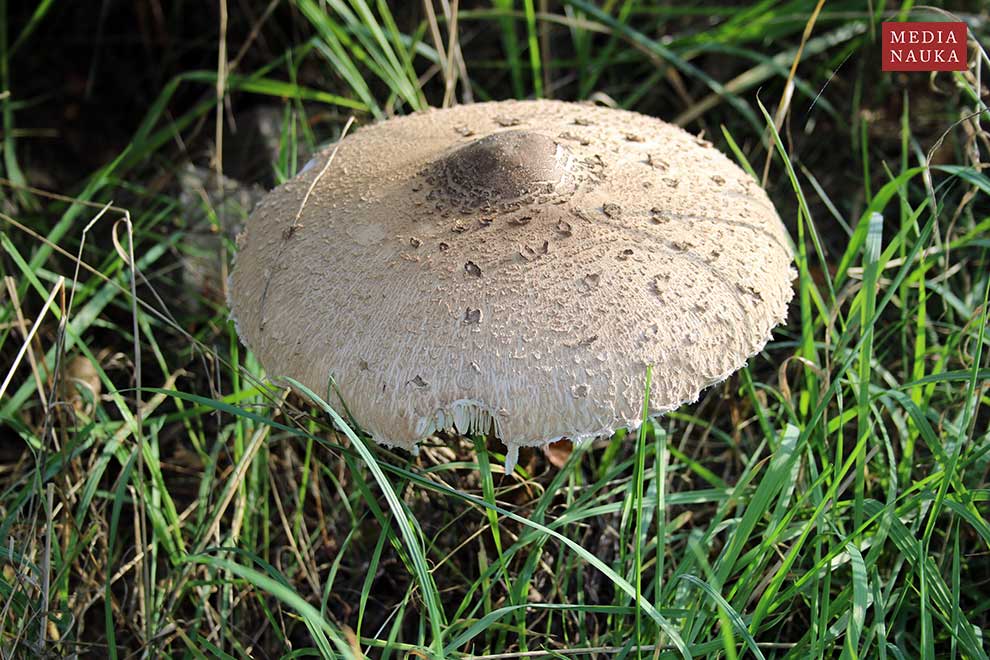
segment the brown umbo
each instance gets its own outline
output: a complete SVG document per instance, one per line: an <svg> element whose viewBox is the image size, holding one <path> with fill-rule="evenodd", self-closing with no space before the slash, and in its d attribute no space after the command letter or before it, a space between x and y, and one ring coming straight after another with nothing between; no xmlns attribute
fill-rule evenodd
<svg viewBox="0 0 990 660"><path fill-rule="evenodd" d="M660 414L696 399L702 389L726 378L766 344L792 298L792 255L786 231L764 191L736 165L706 142L674 126L637 113L556 101L510 101L454 107L390 120L361 129L341 141L331 166L327 149L297 177L265 196L248 220L229 285L230 304L241 337L273 377L291 376L317 392L327 392L331 377L351 416L378 442L413 450L419 441L444 428L467 434L493 430L506 445L510 469L520 446L544 445L563 437L579 442L639 424L647 365L654 365L649 413Z"/></svg>

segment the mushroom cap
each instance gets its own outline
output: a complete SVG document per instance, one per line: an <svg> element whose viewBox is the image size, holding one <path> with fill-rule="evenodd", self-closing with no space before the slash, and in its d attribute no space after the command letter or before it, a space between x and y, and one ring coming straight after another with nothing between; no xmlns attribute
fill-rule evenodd
<svg viewBox="0 0 990 660"><path fill-rule="evenodd" d="M511 451L567 437L577 442L640 424L647 365L654 365L648 412L655 416L697 399L701 390L728 377L766 344L774 327L785 319L793 275L788 235L765 192L749 176L708 143L672 125L637 113L558 101L505 101L461 106L393 119L360 129L320 155L300 175L269 193L249 217L230 280L229 298L239 335L272 377L290 376L340 405L378 442L409 449L438 430L451 428L464 434L494 430Z"/></svg>

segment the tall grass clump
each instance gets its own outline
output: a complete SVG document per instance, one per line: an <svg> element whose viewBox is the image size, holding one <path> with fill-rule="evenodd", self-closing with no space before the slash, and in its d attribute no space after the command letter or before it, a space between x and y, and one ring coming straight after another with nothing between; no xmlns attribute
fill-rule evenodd
<svg viewBox="0 0 990 660"><path fill-rule="evenodd" d="M938 9L880 3L763 0L729 5L571 0L436 1L324 0L98 3L0 2L0 265L4 282L0 299L0 657L613 658L706 657L987 658L990 623L990 206L987 9L978 3L951 8L969 27L969 71L933 74L881 74L878 35L884 20L945 20ZM589 101L659 116L713 141L767 188L793 239L797 277L790 316L764 351L734 377L671 415L588 445L523 452L518 470L503 475L501 445L490 437L437 437L415 457L374 446L313 391L272 386L227 319L224 289L236 234L261 191L294 176L314 151L334 141L352 116L358 125L435 106L534 96Z"/></svg>

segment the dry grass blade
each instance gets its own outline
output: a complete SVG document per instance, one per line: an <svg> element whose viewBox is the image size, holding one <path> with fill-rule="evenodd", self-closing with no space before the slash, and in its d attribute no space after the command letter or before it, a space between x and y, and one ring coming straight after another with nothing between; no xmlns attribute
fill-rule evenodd
<svg viewBox="0 0 990 660"><path fill-rule="evenodd" d="M40 344L31 345L27 340L29 332L23 313L17 289L16 282L12 276L5 276L4 281L7 293L15 312L17 326L28 347L28 358L41 403L46 409L48 404L45 392L45 387L39 367L36 350L40 353Z"/></svg>
<svg viewBox="0 0 990 660"><path fill-rule="evenodd" d="M65 277L59 276L51 290L42 308L24 339L22 344L6 374L5 378L0 386L0 399L5 394L21 361L30 348L33 339L52 304L57 296L64 293Z"/></svg>

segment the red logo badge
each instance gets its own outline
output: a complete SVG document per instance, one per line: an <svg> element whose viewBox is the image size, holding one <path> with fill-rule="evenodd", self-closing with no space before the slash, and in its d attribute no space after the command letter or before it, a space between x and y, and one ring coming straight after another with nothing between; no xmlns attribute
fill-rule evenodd
<svg viewBox="0 0 990 660"><path fill-rule="evenodd" d="M882 71L964 71L967 67L967 25L962 22L883 22L882 27Z"/></svg>

